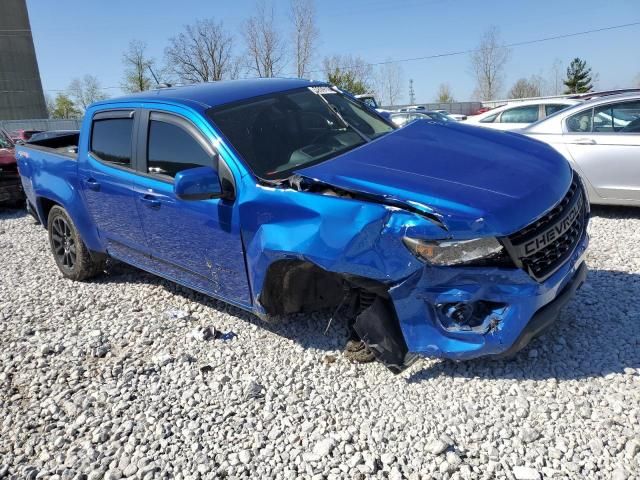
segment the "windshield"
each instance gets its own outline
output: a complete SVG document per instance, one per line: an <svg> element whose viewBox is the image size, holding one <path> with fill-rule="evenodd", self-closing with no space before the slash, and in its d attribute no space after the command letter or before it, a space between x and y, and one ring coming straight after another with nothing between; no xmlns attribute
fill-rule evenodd
<svg viewBox="0 0 640 480"><path fill-rule="evenodd" d="M392 126L354 101L328 87L311 87L269 95L211 109L207 112L215 124L248 164L259 178L275 180L288 177L294 169L325 161L393 130Z"/></svg>
<svg viewBox="0 0 640 480"><path fill-rule="evenodd" d="M2 130L0 128L0 148L13 148L13 143L10 139L8 135Z"/></svg>

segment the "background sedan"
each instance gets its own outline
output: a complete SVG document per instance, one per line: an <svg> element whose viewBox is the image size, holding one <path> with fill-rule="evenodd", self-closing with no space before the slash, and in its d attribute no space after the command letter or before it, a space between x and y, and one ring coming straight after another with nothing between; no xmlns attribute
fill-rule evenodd
<svg viewBox="0 0 640 480"><path fill-rule="evenodd" d="M591 203L600 204L640 205L640 94L636 93L602 97L576 105L520 131L519 132L548 143L565 156L585 180Z"/></svg>
<svg viewBox="0 0 640 480"><path fill-rule="evenodd" d="M552 99L546 99L516 102L493 109L479 115L471 116L467 118L467 123L490 128L502 130L511 130L523 128L533 123L543 119L561 110L580 103L580 100L564 98L556 98Z"/></svg>

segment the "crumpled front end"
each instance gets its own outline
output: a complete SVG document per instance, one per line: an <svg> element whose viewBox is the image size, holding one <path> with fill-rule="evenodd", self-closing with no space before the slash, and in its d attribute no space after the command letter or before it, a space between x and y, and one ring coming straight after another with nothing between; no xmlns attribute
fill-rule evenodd
<svg viewBox="0 0 640 480"><path fill-rule="evenodd" d="M462 230L449 229L446 216L391 197L382 197L332 188L321 182L292 183L293 188L258 187L255 199L248 199L242 206L247 262L256 313L291 313L322 308L345 308L349 324L380 361L394 372L400 372L421 355L455 359L464 359L509 353L521 348L556 317L558 309L568 301L585 278L584 257L588 243L587 233L588 206L579 180L569 178L570 185L561 201L538 217L527 221L514 234L500 235L493 224L486 225L503 248L498 257L490 256L473 265L438 266L423 259L404 242L408 238L432 242L467 241L475 233L473 217L469 217ZM268 194L269 202L261 201Z"/></svg>
<svg viewBox="0 0 640 480"><path fill-rule="evenodd" d="M585 273L584 259L589 237L585 233L568 261L544 282L538 282L522 269L459 267L434 268L426 267L390 289L390 294L407 347L408 352L429 356L460 360L489 355L499 355L511 350L538 312L558 299L569 300L560 294L567 289L576 290L583 281Z"/></svg>

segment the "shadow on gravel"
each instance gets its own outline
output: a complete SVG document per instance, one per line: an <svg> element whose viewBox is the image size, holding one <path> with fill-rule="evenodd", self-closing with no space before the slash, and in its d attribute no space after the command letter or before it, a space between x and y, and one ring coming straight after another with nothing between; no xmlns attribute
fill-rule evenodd
<svg viewBox="0 0 640 480"><path fill-rule="evenodd" d="M0 206L0 220L9 219L15 219L27 216L28 212L24 208L20 207L21 208L16 208Z"/></svg>
<svg viewBox="0 0 640 480"><path fill-rule="evenodd" d="M158 286L173 294L223 313L227 313L280 336L290 339L305 348L312 348L322 350L332 350L343 347L347 338L347 330L342 321L332 321L329 330L327 328L332 312L326 311L273 317L268 320L264 320L253 314L227 303L213 298L152 274L120 262L113 262L107 270L107 274L95 278L90 281L97 284L141 284Z"/></svg>
<svg viewBox="0 0 640 480"><path fill-rule="evenodd" d="M623 373L626 368L640 368L640 302L640 275L617 271L601 270L591 270L586 282L569 305L562 311L556 323L543 335L535 339L510 361L485 359L479 359L462 362L442 361L409 375L407 381L411 383L427 380L442 375L466 378L542 380L552 378L563 380L605 376L614 373Z"/></svg>
<svg viewBox="0 0 640 480"><path fill-rule="evenodd" d="M591 217L600 217L612 219L633 218L640 218L640 207L613 206L597 205L591 205Z"/></svg>

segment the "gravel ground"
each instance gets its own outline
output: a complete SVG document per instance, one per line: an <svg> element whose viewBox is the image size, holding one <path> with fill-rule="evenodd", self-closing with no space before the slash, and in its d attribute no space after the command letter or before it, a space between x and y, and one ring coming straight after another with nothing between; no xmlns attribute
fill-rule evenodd
<svg viewBox="0 0 640 480"><path fill-rule="evenodd" d="M397 377L378 364L353 365L340 356L345 326L332 324L325 335L328 315L296 316L267 323L234 308L129 267L114 265L108 275L84 284L62 279L48 250L46 232L22 212L0 211L0 478L22 479L213 478L461 478L568 478L623 479L640 477L640 209L596 209L591 223L590 278L550 333L536 340L512 362L478 360L461 363L424 359Z"/></svg>

